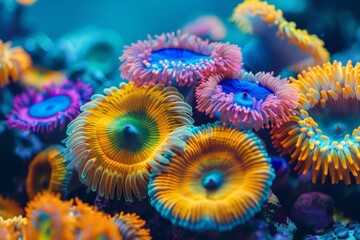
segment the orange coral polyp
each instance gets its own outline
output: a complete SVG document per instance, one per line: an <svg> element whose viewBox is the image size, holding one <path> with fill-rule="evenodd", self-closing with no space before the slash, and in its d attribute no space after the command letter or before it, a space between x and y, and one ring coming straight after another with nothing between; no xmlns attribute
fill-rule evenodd
<svg viewBox="0 0 360 240"><path fill-rule="evenodd" d="M38 153L35 157L31 162L29 166L28 173L26 181L26 188L27 194L31 200L34 196L38 193L46 190L57 193L58 192L64 194L68 193L66 189L71 176L71 172L66 169L67 162L62 153L63 147L54 145L48 148Z"/></svg>
<svg viewBox="0 0 360 240"><path fill-rule="evenodd" d="M63 83L67 80L66 76L63 72L51 70L39 67L33 67L24 72L20 78L20 82L27 87L31 87L36 89L38 90L42 90L44 86L53 84L57 86L62 84Z"/></svg>
<svg viewBox="0 0 360 240"><path fill-rule="evenodd" d="M16 82L21 74L26 70L30 68L32 64L29 54L24 51L21 47L17 47L11 48L11 42L3 43L0 39L0 87L4 87L10 83L10 78L14 82Z"/></svg>
<svg viewBox="0 0 360 240"><path fill-rule="evenodd" d="M20 215L22 215L24 212L21 206L15 201L9 198L4 198L1 194L0 196L0 218L1 216L4 220L5 219L11 218Z"/></svg>
<svg viewBox="0 0 360 240"><path fill-rule="evenodd" d="M120 212L112 217L112 220L115 224L123 240L131 240L136 239L147 240L151 240L150 231L149 229L145 229L143 228L146 223L145 221L141 219L138 215L129 213L125 214L124 212Z"/></svg>
<svg viewBox="0 0 360 240"><path fill-rule="evenodd" d="M265 200L270 189L274 174L262 142L250 131L241 132L233 128L225 127L220 123L215 123L192 128L182 127L175 130L173 134L169 136L164 144L167 150L159 153L151 164L151 176L149 184L149 192L150 202L163 217L169 219L172 223L193 231L225 231L247 221L258 211Z"/></svg>
<svg viewBox="0 0 360 240"><path fill-rule="evenodd" d="M116 226L109 216L100 211L98 211L92 206L86 203L82 202L79 198L75 198L75 205L71 209L71 214L74 219L75 231L76 239L80 239L84 240L91 239L97 240L98 239L105 239L118 240L122 239L117 230Z"/></svg>
<svg viewBox="0 0 360 240"><path fill-rule="evenodd" d="M75 166L79 173L80 180L86 183L88 190L98 191L99 195L112 199L116 193L118 200L124 193L125 200L131 202L134 194L139 201L146 197L147 187L149 176L149 164L156 150L161 143L175 128L193 124L191 107L183 101L183 96L173 87L165 87L161 85L135 87L133 82L126 84L121 84L119 89L115 87L104 90L105 95L96 94L92 98L93 100L82 107L82 113L72 122L68 126L67 134L70 136L65 140L67 147L67 156L73 159L68 168Z"/></svg>
<svg viewBox="0 0 360 240"><path fill-rule="evenodd" d="M360 184L360 122L359 118L360 112L360 64L358 63L354 67L350 61L344 66L339 62L334 61L334 63L327 63L322 66L317 66L304 71L298 75L297 79L291 78L292 84L298 88L300 95L300 99L296 116L292 116L289 121L279 128L273 128L271 132L273 144L279 151L282 155L289 154L291 158L290 163L296 163L295 168L300 174L305 174L311 170L312 172L312 181L315 183L319 174L321 174L323 184L329 175L330 175L332 185L344 180L347 185L351 183L351 178L354 177L357 184Z"/></svg>
<svg viewBox="0 0 360 240"><path fill-rule="evenodd" d="M52 193L48 192L43 192L43 193L36 195L31 202L29 202L26 208L26 216L28 220L26 235L28 239L46 239L61 240L65 239L70 240L75 239L73 234L74 230L74 219L70 214L71 202L63 201L60 200L60 195L58 194L56 195Z"/></svg>

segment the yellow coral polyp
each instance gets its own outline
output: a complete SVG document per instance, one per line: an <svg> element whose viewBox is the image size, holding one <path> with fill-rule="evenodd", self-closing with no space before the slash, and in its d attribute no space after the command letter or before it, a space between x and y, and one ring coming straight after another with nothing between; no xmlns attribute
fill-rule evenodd
<svg viewBox="0 0 360 240"><path fill-rule="evenodd" d="M343 181L347 184L352 183L351 176L355 178L357 184L360 184L360 121L359 117L360 113L360 64L352 65L351 60L344 66L339 62L334 61L334 63L329 62L323 65L310 68L298 75L297 79L291 78L292 84L298 88L300 95L300 99L296 116L292 116L289 122L285 123L282 127L272 129L271 133L274 146L279 150L282 155L289 154L291 158L290 163L296 163L295 168L299 173L305 174L312 170L312 182L316 182L318 174L321 174L323 184L329 175L333 184Z"/></svg>
<svg viewBox="0 0 360 240"><path fill-rule="evenodd" d="M105 96L99 94L92 96L93 100L82 107L82 113L72 122L68 126L67 134L70 136L65 140L68 154L66 158L73 159L68 168L75 166L79 173L80 180L86 183L88 190L98 191L99 195L112 199L116 193L119 200L123 193L126 201L132 201L133 194L139 201L147 196L147 187L149 176L149 163L153 157L158 147L162 142L175 128L193 123L191 107L183 101L183 96L173 87L165 87L161 85L136 87L133 82L126 84L121 84L119 89L115 87L104 90Z"/></svg>
<svg viewBox="0 0 360 240"><path fill-rule="evenodd" d="M266 2L262 2L255 0L246 0L237 6L234 10L231 20L236 23L239 29L245 33L252 34L254 33L254 29L251 22L253 17L260 17L263 21L271 26L274 25L278 25L283 19L283 15L281 10L276 10L274 5L270 5Z"/></svg>
<svg viewBox="0 0 360 240"><path fill-rule="evenodd" d="M328 51L324 47L324 42L315 35L313 34L309 34L306 30L296 29L296 24L293 22L289 22L284 19L280 22L278 29L277 36L284 40L285 38L289 45L293 45L297 46L300 50L304 52L311 57L306 60L296 64L290 67L294 70L298 72L303 70L310 66L314 66L318 64L321 64L329 60L330 56Z"/></svg>
<svg viewBox="0 0 360 240"><path fill-rule="evenodd" d="M246 222L259 210L269 191L274 175L267 154L261 141L250 131L241 132L233 128L225 127L219 123L189 129L185 127L180 128L175 131L184 133L169 136L166 144L169 149L156 156L156 158L152 163L152 173L149 185L149 194L151 203L163 217L168 219L174 224L195 231L206 231L210 230L221 231L229 230L239 224Z"/></svg>
<svg viewBox="0 0 360 240"><path fill-rule="evenodd" d="M4 42L0 40L0 87L4 87L10 83L10 78L14 82L16 82L21 74L26 70L30 68L32 64L29 54L24 51L21 47L17 47L11 48L11 42Z"/></svg>

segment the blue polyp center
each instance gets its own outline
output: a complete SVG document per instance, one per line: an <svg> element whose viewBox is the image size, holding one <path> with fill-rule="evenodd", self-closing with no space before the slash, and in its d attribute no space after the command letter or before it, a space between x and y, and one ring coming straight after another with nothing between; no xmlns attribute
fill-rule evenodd
<svg viewBox="0 0 360 240"><path fill-rule="evenodd" d="M220 171L214 170L213 170L206 173L205 174L202 178L202 186L207 190L211 191L216 190L223 184L225 177L224 173Z"/></svg>
<svg viewBox="0 0 360 240"><path fill-rule="evenodd" d="M190 50L185 49L169 48L164 48L166 49L156 50L158 51L153 51L150 56L151 62L157 62L167 60L170 62L174 61L176 63L181 62L186 64L186 65L198 63L200 59L206 60L211 60L210 56L200 54Z"/></svg>
<svg viewBox="0 0 360 240"><path fill-rule="evenodd" d="M28 113L31 117L38 118L45 118L50 117L69 108L71 104L71 99L66 95L55 95L57 96L52 96L40 102L36 103L30 107Z"/></svg>
<svg viewBox="0 0 360 240"><path fill-rule="evenodd" d="M247 107L252 107L253 103L253 99L254 97L257 101L262 100L264 100L265 101L267 97L274 93L268 88L250 81L245 80L233 79L225 79L219 84L222 88L223 92L227 94L233 93L234 95L234 101L237 105Z"/></svg>

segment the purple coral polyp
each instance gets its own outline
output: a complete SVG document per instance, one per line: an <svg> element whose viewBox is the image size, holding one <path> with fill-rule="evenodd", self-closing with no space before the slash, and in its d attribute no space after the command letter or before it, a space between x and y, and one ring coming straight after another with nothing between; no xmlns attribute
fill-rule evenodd
<svg viewBox="0 0 360 240"><path fill-rule="evenodd" d="M191 35L178 31L175 33L164 33L153 38L149 35L148 40L140 41L130 46L126 46L123 54L120 58L123 63L120 67L121 73L121 77L134 82L138 85L146 84L153 85L157 83L161 83L167 85L174 85L174 80L176 81L175 85L182 86L190 86L210 73L230 72L239 71L242 64L242 55L239 47L228 43L211 42L202 39L194 35Z"/></svg>
<svg viewBox="0 0 360 240"><path fill-rule="evenodd" d="M8 117L8 125L13 128L24 130L30 130L34 132L51 132L57 128L63 129L64 125L76 117L80 112L81 105L88 101L93 91L89 85L79 81L75 83L68 81L59 86L54 85L54 84L46 86L39 92L34 89L29 89L21 94L16 96L13 101L14 105L12 112Z"/></svg>
<svg viewBox="0 0 360 240"><path fill-rule="evenodd" d="M295 115L294 110L299 97L296 88L290 85L288 79L280 79L280 77L275 77L270 73L260 72L254 75L244 71L240 72L223 74L213 74L206 77L196 89L197 109L213 117L220 112L220 120L225 124L230 123L235 125L239 128L251 129L258 130L265 127L267 128L275 126L279 127L284 122L288 121L290 115Z"/></svg>

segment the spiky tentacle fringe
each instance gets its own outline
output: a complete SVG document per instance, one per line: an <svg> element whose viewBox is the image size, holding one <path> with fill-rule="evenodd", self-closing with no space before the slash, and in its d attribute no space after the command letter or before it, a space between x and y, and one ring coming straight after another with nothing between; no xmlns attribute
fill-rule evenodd
<svg viewBox="0 0 360 240"><path fill-rule="evenodd" d="M148 40L140 41L130 46L126 46L123 54L119 59L124 62L120 67L121 73L121 77L134 82L138 85L147 84L153 85L157 83L161 83L167 85L171 85L174 78L178 86L189 86L195 83L209 73L230 72L239 71L242 64L242 55L238 46L227 43L209 42L193 35L182 33L180 30L175 33L164 33L153 38L149 35ZM204 56L202 59L200 56L198 62L186 64L179 60L178 62L172 61L167 61L166 56L158 62L152 62L151 56L152 52L165 49L173 49L188 50Z"/></svg>

